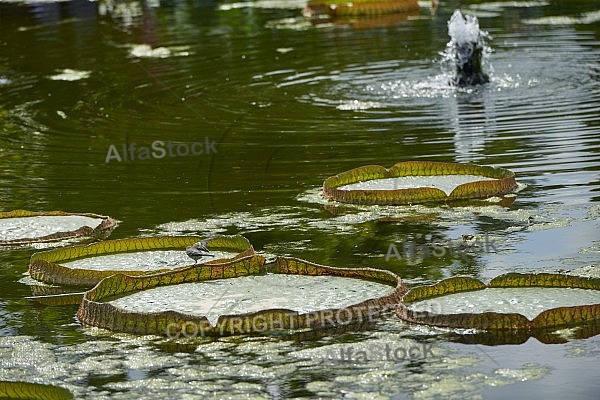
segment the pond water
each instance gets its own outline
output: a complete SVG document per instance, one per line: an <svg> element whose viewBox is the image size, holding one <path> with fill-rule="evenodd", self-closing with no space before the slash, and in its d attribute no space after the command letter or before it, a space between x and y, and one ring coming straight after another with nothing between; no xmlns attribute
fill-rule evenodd
<svg viewBox="0 0 600 400"><path fill-rule="evenodd" d="M314 24L301 16L305 1L61 1L0 1L0 208L99 213L121 221L110 238L166 234L243 234L264 256L289 255L332 266L386 268L398 273L410 287L461 274L486 279L508 272L592 271L597 274L600 252L600 16L597 2L581 0L470 2L460 10L478 17L480 27L490 33L489 84L456 89L441 54L448 43L447 22L460 2L442 2L434 13L428 2L412 15ZM366 331L356 331L310 340L250 337L180 341L115 334L81 327L75 317L76 307L43 307L25 300L32 290L21 281L33 249L25 248L0 251L0 380L24 380L65 386L79 398L237 397L264 398L320 397L325 398L593 398L598 394L597 364L600 353L599 336L549 345L532 338L522 345L485 346L451 341L444 331L403 323L391 313ZM412 159L451 162L469 162L511 169L524 186L510 207L356 207L325 202L319 195L324 178L366 164L389 166ZM391 244L414 243L421 246L460 239L464 234L482 238L482 251L413 258L385 258ZM324 355L350 349L384 349L387 344L394 349L422 348L421 358L327 363Z"/></svg>

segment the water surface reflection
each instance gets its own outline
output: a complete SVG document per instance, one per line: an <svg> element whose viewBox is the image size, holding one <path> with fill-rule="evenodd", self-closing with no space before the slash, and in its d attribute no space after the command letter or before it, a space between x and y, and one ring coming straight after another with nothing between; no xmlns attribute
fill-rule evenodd
<svg viewBox="0 0 600 400"><path fill-rule="evenodd" d="M301 15L304 1L94 2L76 1L40 3L0 1L0 197L3 209L88 211L113 216L122 221L113 238L163 233L243 233L265 256L290 255L334 266L370 266L393 269L414 285L458 274L487 278L509 271L559 271L599 264L600 170L600 48L597 5L582 1L486 2L465 7L493 37L489 85L458 89L449 85L441 54L448 40L446 23L457 4L441 4L436 13L423 6L415 16L389 24L358 29L357 23L313 25ZM21 280L32 248L0 252L2 295L0 299L0 374L2 379L31 379L66 386L79 397L160 396L167 389L179 396L231 395L273 398L316 395L325 398L371 396L374 391L387 398L457 396L503 397L552 390L547 397L589 398L594 387L593 365L598 355L598 337L556 345L542 345L533 339L522 345L488 347L448 342L442 332L406 325L389 315L370 330L306 341L271 338L231 338L206 342L174 343L82 329L74 318L74 309L35 306L22 298L32 292ZM390 165L408 159L473 162L512 169L525 185L511 207L351 207L325 203L318 195L323 178L365 164ZM427 234L453 241L465 234L493 236L501 250L496 253L414 260L384 260L388 247ZM409 345L424 341L433 343L437 358L397 364L381 362L327 366L320 355L330 349L386 343ZM190 143L207 138L216 141L216 154L105 163L109 145L150 146L155 140Z"/></svg>

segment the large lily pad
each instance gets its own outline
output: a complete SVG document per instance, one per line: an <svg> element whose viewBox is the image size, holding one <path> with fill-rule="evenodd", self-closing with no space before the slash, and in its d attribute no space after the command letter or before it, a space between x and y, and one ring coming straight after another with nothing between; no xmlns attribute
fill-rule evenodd
<svg viewBox="0 0 600 400"><path fill-rule="evenodd" d="M192 264L192 260L185 254L185 247L204 239L196 236L164 236L156 237L136 238L109 240L88 245L81 245L50 250L33 254L30 260L29 271L32 278L46 283L79 286L93 286L106 277L119 273L124 273L131 276L162 272L184 268ZM206 246L214 257L203 259L208 264L234 260L254 254L254 249L245 237L236 236L218 236L209 240Z"/></svg>
<svg viewBox="0 0 600 400"><path fill-rule="evenodd" d="M68 390L64 388L55 386L35 383L14 381L0 381L0 399L16 399L39 400L66 400L74 398L73 394Z"/></svg>
<svg viewBox="0 0 600 400"><path fill-rule="evenodd" d="M89 213L70 213L61 211L41 212L35 212L23 210L15 210L8 212L0 212L0 246L14 246L38 243L47 243L79 238L106 238L116 225L116 221L110 217Z"/></svg>
<svg viewBox="0 0 600 400"><path fill-rule="evenodd" d="M327 329L356 323L361 324L385 310L393 309L406 290L399 277L388 271L365 268L336 268L324 266L293 258L279 258L267 269L255 254L229 263L190 266L189 268L158 274L133 277L119 274L106 278L85 294L77 315L82 323L121 332L140 334L152 334L171 337L220 336L282 330ZM319 284L326 284L329 277L339 288L310 301ZM352 291L355 286L372 292L365 296ZM290 308L289 297L295 297L301 307ZM158 303L149 307L148 300ZM163 300L158 295L171 296ZM371 287L364 282L373 282ZM227 306L221 307L220 302Z"/></svg>
<svg viewBox="0 0 600 400"><path fill-rule="evenodd" d="M350 1L328 0L309 0L304 10L304 15L308 17L318 17L323 15L327 15L331 17L366 16L374 16L387 14L400 13L418 10L419 6L417 0L358 0Z"/></svg>
<svg viewBox="0 0 600 400"><path fill-rule="evenodd" d="M474 278L458 277L450 278L433 285L414 288L405 295L396 310L399 317L408 322L444 327L470 329L487 332L485 342L492 343L520 342L525 338L533 336L544 342L553 342L552 333L560 329L581 328L591 334L598 334L600 324L600 279L556 274L520 274L512 273L497 277L487 285ZM563 297L562 302L557 301L559 296Z"/></svg>
<svg viewBox="0 0 600 400"><path fill-rule="evenodd" d="M453 201L469 199L482 199L510 194L517 186L514 173L506 169L471 164L449 163L422 161L399 162L388 169L381 166L371 165L356 168L328 178L323 183L323 193L326 198L345 203L362 204L395 205Z"/></svg>

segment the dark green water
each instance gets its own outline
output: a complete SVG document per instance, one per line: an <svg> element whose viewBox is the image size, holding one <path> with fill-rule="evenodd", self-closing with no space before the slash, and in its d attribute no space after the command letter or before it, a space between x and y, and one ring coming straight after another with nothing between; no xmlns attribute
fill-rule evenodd
<svg viewBox="0 0 600 400"><path fill-rule="evenodd" d="M333 266L369 266L392 269L412 284L463 274L486 279L510 271L561 271L599 264L600 247L600 9L590 1L481 2L462 5L463 12L478 15L481 27L491 33L490 84L465 91L452 88L440 62L447 40L447 21L460 2L442 3L434 15L424 2L419 13L409 18L363 28L364 22L311 25L301 16L302 1L114 3L80 1L32 3L0 1L0 209L61 210L108 214L121 221L111 238L158 234L243 234L264 255L290 255ZM447 342L439 332L403 324L391 315L368 332L351 333L310 342L241 338L173 346L161 340L100 333L82 328L74 317L76 308L41 307L22 299L32 291L21 281L34 248L0 251L0 379L35 381L66 386L79 397L101 398L214 397L431 398L592 398L597 392L598 337L547 346L532 339L519 346L475 346ZM409 159L468 162L510 168L525 186L511 207L398 207L335 208L318 196L324 178L367 163L388 166ZM426 238L457 239L463 234L488 235L496 241L499 252L418 260L384 260L390 244ZM325 351L336 346L407 345L432 342L436 358L413 361L323 365ZM113 144L123 157L122 145L150 148L155 140L174 144L215 143L210 154L176 156L105 162ZM90 73L78 80L56 79L65 68ZM154 58L138 54L143 43L154 49Z"/></svg>

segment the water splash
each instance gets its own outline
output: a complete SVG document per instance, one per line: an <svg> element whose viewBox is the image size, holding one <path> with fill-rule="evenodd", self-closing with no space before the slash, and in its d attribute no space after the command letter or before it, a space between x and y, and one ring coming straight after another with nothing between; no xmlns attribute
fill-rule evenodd
<svg viewBox="0 0 600 400"><path fill-rule="evenodd" d="M486 63L488 57L491 50L486 44L484 39L491 39L490 35L485 31L480 30L478 20L475 16L464 15L457 9L448 22L448 33L451 39L447 44L445 53L441 53L444 57L443 64L450 64L454 70L453 79L453 84L457 86L468 86L482 84L489 82L489 76L484 72L483 67Z"/></svg>

